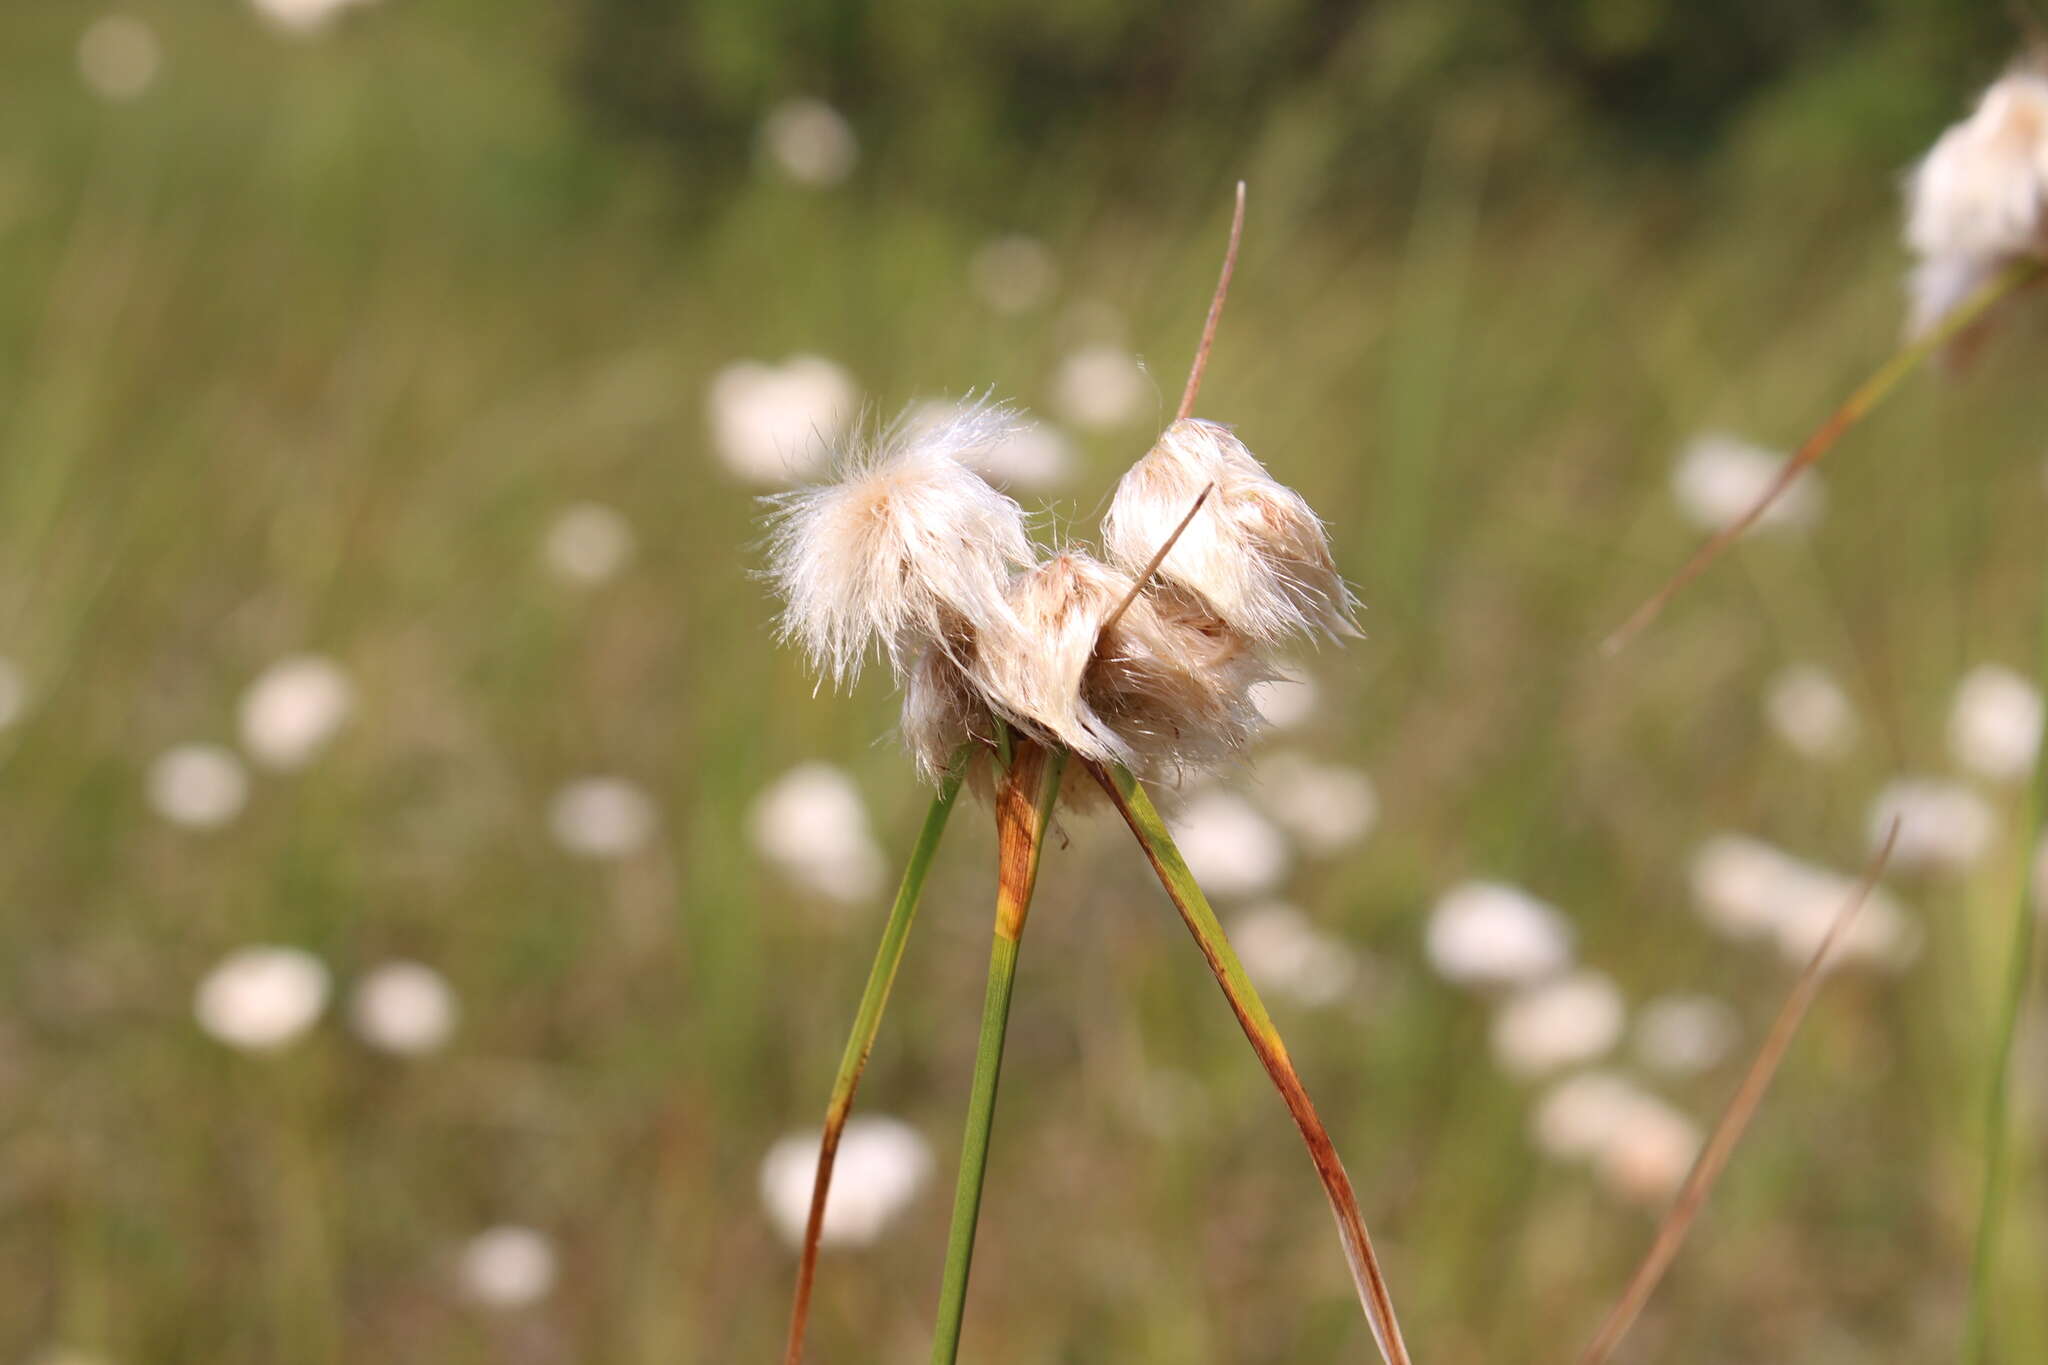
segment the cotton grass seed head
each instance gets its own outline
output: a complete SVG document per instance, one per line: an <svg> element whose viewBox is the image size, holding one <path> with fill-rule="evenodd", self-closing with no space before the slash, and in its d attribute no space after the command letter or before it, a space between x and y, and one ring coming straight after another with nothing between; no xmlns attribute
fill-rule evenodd
<svg viewBox="0 0 2048 1365"><path fill-rule="evenodd" d="M2005 75L1985 90L1971 116L1947 130L1909 176L1907 242L1922 257L1979 259L2009 258L2048 250L2048 77L2024 71Z"/></svg>
<svg viewBox="0 0 2048 1365"><path fill-rule="evenodd" d="M1910 336L1922 336L2007 266L2026 258L2048 255L2048 78L2037 71L2017 70L1990 85L1968 118L1947 130L1906 179L1906 242L1919 260L1908 278Z"/></svg>
<svg viewBox="0 0 2048 1365"><path fill-rule="evenodd" d="M1303 497L1275 480L1227 427L1190 417L1174 422L1146 455L1124 475L1103 524L1104 550L1113 564L1137 573L1169 538L1205 487L1215 486L1208 504L1182 534L1157 572L1160 582L1195 595L1230 629L1266 646L1321 630L1333 637L1356 634L1353 599L1334 565L1325 528Z"/></svg>
<svg viewBox="0 0 2048 1365"><path fill-rule="evenodd" d="M918 404L893 426L842 459L836 481L771 498L768 575L784 601L780 627L837 686L854 683L871 651L880 651L904 690L901 732L924 777L936 782L966 745L978 770L1008 726L1090 763L1126 766L1142 777L1179 779L1241 756L1264 723L1254 689L1284 676L1276 648L1297 635L1353 633L1351 597L1335 569L1324 528L1302 497L1273 480L1229 430L1207 422L1179 420L1125 478L1104 524L1106 558L1075 545L1041 559L1027 535L1023 509L975 471L1015 440L1016 422L1007 409L983 400ZM1356 838L1369 813L1320 832L1325 849ZM1078 799L1089 787L1079 764L1065 794Z"/></svg>
<svg viewBox="0 0 2048 1365"><path fill-rule="evenodd" d="M962 407L945 420L911 430L899 425L844 460L837 480L773 499L769 572L784 600L782 636L801 645L817 669L841 686L855 682L870 648L878 646L901 677L924 648L935 642L961 642L967 634L1002 630L1013 619L1005 597L1011 569L1033 561L1022 508L968 467L964 459L1007 438L1012 422L1005 409L985 403Z"/></svg>

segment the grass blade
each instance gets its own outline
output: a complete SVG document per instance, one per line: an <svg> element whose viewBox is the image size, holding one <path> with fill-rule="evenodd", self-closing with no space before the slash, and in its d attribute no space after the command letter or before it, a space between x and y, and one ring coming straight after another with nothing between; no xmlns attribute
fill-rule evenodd
<svg viewBox="0 0 2048 1365"><path fill-rule="evenodd" d="M2016 1042L2032 976L2035 953L2034 859L2041 844L2044 817L2048 817L2048 733L2044 731L2019 828L2023 835L2016 854L2018 869L2006 977L1984 1119L1984 1172L1972 1267L1969 1305L1960 1360L1963 1365L1981 1365L1988 1355L1990 1302L2009 1182L2010 1075ZM2048 685L2048 584L2044 584L2039 649L2039 680Z"/></svg>
<svg viewBox="0 0 2048 1365"><path fill-rule="evenodd" d="M1063 749L1050 750L1021 736L1016 739L1013 760L996 797L999 883L988 982L931 1357L933 1365L952 1365L957 1356L1019 944L1032 899L1046 832L1067 754Z"/></svg>
<svg viewBox="0 0 2048 1365"><path fill-rule="evenodd" d="M1895 817L1884 842L1787 995L1759 1051L1717 1123L1659 1227L1650 1248L1620 1298L1581 1357L1581 1365L1599 1365L1608 1360L1677 1255L1697 1215L1753 1117L1803 1019L1818 992L1828 956L1874 888L1888 860L1898 834L1899 822Z"/></svg>
<svg viewBox="0 0 2048 1365"><path fill-rule="evenodd" d="M911 854L873 962L828 1101L809 1211L801 1250L784 1365L798 1365L802 1356L825 1208L838 1146L875 1038L917 909L929 869L961 786L967 756L964 748L955 757L933 800Z"/></svg>
<svg viewBox="0 0 2048 1365"><path fill-rule="evenodd" d="M2048 265L2031 259L2006 270L1949 313L1940 324L1918 340L1900 349L1858 388L1790 456L1766 489L1742 515L1710 536L1672 578L1640 606L1602 645L1603 654L1615 655L1659 616L1670 601L1714 562L1731 545L1749 530L1807 468L1818 462L1842 436L1873 410L1903 378L1981 319L1994 305L2040 275Z"/></svg>
<svg viewBox="0 0 2048 1365"><path fill-rule="evenodd" d="M1218 921L1142 784L1126 769L1118 766L1095 772L1122 814L1204 955L1250 1043L1274 1083L1304 1139L1335 1218L1357 1293L1385 1365L1410 1365L1389 1294L1347 1174L1272 1021Z"/></svg>

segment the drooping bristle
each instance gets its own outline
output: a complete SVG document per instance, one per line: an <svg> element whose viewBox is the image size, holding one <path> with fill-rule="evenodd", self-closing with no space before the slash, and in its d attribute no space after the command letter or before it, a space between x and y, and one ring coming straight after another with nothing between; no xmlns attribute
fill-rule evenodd
<svg viewBox="0 0 2048 1365"><path fill-rule="evenodd" d="M967 630L1001 629L1010 617L1004 593L1012 567L1032 562L1022 508L963 463L962 459L1003 440L1012 425L1005 409L972 402L944 421L912 430L900 425L842 460L837 481L773 498L769 573L784 600L781 634L801 645L819 671L841 686L855 681L870 647L878 644L901 680L923 648Z"/></svg>
<svg viewBox="0 0 2048 1365"><path fill-rule="evenodd" d="M1137 573L1171 534L1204 487L1215 485L1207 507L1190 523L1159 568L1158 580L1199 598L1227 628L1263 645L1319 631L1335 636L1355 634L1353 599L1334 565L1325 528L1302 496L1274 479L1227 427L1197 419L1181 419L1169 426L1152 449L1122 479L1103 523L1104 548L1113 565Z"/></svg>
<svg viewBox="0 0 2048 1365"><path fill-rule="evenodd" d="M1237 757L1247 746L1261 725L1251 688L1277 675L1255 643L1228 626L1192 596L1169 586L1146 591L1099 641L1095 660L1084 678L1083 691L1089 705L1132 751L1139 772L1151 778L1174 777Z"/></svg>
<svg viewBox="0 0 2048 1365"><path fill-rule="evenodd" d="M1062 744L1084 759L1125 763L1132 757L1127 745L1093 712L1083 694L1083 680L1094 657L1102 624L1132 588L1130 578L1078 550L1068 550L1018 574L1009 585L1008 602L1017 629L981 640L973 666L973 678L989 701L1013 723L1049 741Z"/></svg>
<svg viewBox="0 0 2048 1365"><path fill-rule="evenodd" d="M996 719L963 666L962 659L973 661L972 645L949 647L929 645L909 672L905 685L900 725L904 743L911 753L922 779L937 786L963 744L984 750L996 747ZM970 753L970 762L979 755Z"/></svg>
<svg viewBox="0 0 2048 1365"><path fill-rule="evenodd" d="M1012 636L982 641L971 674L985 695L1012 722L1089 760L1126 764L1149 776L1169 776L1231 756L1246 746L1258 723L1250 686L1272 675L1258 647L1183 593L1156 589L1139 593L1113 625L1104 625L1136 586L1129 574L1071 549L1016 577L1010 593L1020 630Z"/></svg>

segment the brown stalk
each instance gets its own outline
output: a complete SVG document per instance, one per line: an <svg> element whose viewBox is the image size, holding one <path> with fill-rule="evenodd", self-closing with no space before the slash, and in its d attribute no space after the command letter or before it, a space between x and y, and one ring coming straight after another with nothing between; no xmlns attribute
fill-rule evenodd
<svg viewBox="0 0 2048 1365"><path fill-rule="evenodd" d="M1224 261L1191 370L1175 419L1184 419L1191 415L1204 375L1222 311L1234 271L1244 222L1246 199L1246 184L1240 180L1236 186L1232 224Z"/></svg>
<svg viewBox="0 0 2048 1365"><path fill-rule="evenodd" d="M1276 1029L1207 904L1172 844L1141 786L1120 769L1114 777L1100 765L1089 764L1090 772L1108 794L1132 831L1207 962L1246 1037L1280 1095L1309 1152L1338 1228L1348 1265L1377 1344L1387 1365L1411 1365L1388 1289L1350 1181L1327 1131ZM1118 778L1131 783L1128 796Z"/></svg>
<svg viewBox="0 0 2048 1365"><path fill-rule="evenodd" d="M1621 1296L1580 1359L1580 1365L1603 1365L1635 1320L1676 1257L1694 1221L1763 1098L1788 1047L1819 990L1827 957L1873 890L1894 848L1900 821L1894 817L1885 840L1789 992L1757 1054L1657 1230L1649 1250Z"/></svg>

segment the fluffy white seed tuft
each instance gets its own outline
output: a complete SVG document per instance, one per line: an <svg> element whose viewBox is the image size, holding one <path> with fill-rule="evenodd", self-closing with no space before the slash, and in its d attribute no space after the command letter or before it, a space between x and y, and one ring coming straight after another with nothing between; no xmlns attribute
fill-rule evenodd
<svg viewBox="0 0 2048 1365"><path fill-rule="evenodd" d="M1334 565L1325 528L1303 497L1275 480L1228 428L1199 418L1174 421L1150 451L1123 476L1102 526L1104 549L1111 562L1129 572L1139 572L1173 533L1206 486L1216 489L1180 537L1158 571L1158 581L1197 597L1226 627L1264 646L1320 630L1334 637L1356 634L1353 599Z"/></svg>
<svg viewBox="0 0 2048 1365"><path fill-rule="evenodd" d="M1947 130L1907 178L1907 243L1920 260L1909 280L1911 335L1923 335L2002 267L2024 257L2048 254L2048 77L2024 69L2002 77L1985 90L1971 116Z"/></svg>
<svg viewBox="0 0 2048 1365"><path fill-rule="evenodd" d="M804 649L818 669L840 686L855 682L870 647L878 645L901 677L924 647L934 642L960 642L966 632L1001 632L1013 619L1005 597L1011 569L1032 561L1022 508L963 463L966 459L1005 440L1013 425L1006 410L984 403L962 407L945 420L911 430L900 425L845 461L839 480L774 498L769 572L785 602L781 632Z"/></svg>

